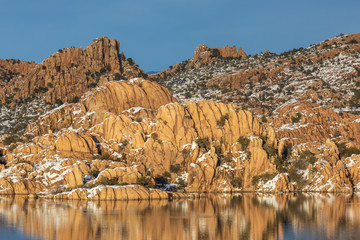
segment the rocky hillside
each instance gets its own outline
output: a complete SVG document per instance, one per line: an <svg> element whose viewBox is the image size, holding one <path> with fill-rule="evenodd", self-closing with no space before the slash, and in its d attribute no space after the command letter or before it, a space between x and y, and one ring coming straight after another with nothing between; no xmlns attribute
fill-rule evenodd
<svg viewBox="0 0 360 240"><path fill-rule="evenodd" d="M183 62L164 72L151 76L154 81L137 78L126 80L126 76L142 75L133 61L118 53L118 41L105 38L95 40L93 44L83 50L74 48L60 51L29 71L26 67L13 67L14 78L4 81L6 96L13 94L12 111L16 111L26 105L24 116L36 110L38 115L29 125L28 118L23 122L24 133L18 134L16 129L0 137L0 170L0 194L37 194L60 199L147 199L184 197L183 192L211 191L216 192L251 191L274 192L310 191L331 192L350 192L360 190L360 179L358 169L360 165L360 118L358 114L359 58L360 43L359 34L343 35L319 44L278 55L267 52L251 57L235 47L212 48L202 45L196 49L193 59ZM45 85L52 89L38 92L33 101L22 105L17 101L37 87ZM0 124L9 126L17 123L8 110ZM16 92L11 88L22 80L27 87ZM85 88L87 81L95 81L93 86ZM100 73L93 76L87 69ZM76 100L68 101L73 95ZM55 70L62 63L60 71ZM65 104L57 96L62 96Z"/></svg>
<svg viewBox="0 0 360 240"><path fill-rule="evenodd" d="M131 58L126 58L124 53L119 53L120 48L117 40L102 37L94 40L90 45L84 48L77 48L73 47L59 50L41 63L27 62L16 60L0 60L0 134L12 132L19 130L19 126L23 126L28 120L53 108L63 103L78 102L81 95L91 89L97 86L102 82L110 80L116 80L132 78L146 75Z"/></svg>
<svg viewBox="0 0 360 240"><path fill-rule="evenodd" d="M170 69L149 77L167 87L182 102L204 99L215 100L226 103L233 103L238 105L243 109L247 109L260 119L274 128L279 139L285 141L285 145L292 146L303 144L311 145L315 148L319 147L328 139L337 142L343 142L352 146L360 147L359 117L360 107L360 34L353 34L341 35L317 44L312 45L307 48L294 49L279 55L268 51L253 56L244 54L224 57L220 54L214 54L218 48L214 49L200 45L195 51L193 58L176 65Z"/></svg>
<svg viewBox="0 0 360 240"><path fill-rule="evenodd" d="M328 139L315 153L299 148L290 149L276 135L274 128L261 122L250 113L233 104L227 104L206 100L195 102L179 103L167 89L154 82L138 78L127 81L109 81L82 96L78 103L65 104L43 115L27 127L24 137L7 136L2 143L10 145L2 147L3 163L0 178L1 194L26 194L35 193L61 199L147 199L176 197L184 197L179 192L215 191L220 192L241 191L288 192L296 190L319 191L352 191L360 186L358 167L360 163L360 156L341 156L335 143ZM299 155L299 159L290 158L291 154ZM150 190L158 188L173 192L169 193L160 190Z"/></svg>

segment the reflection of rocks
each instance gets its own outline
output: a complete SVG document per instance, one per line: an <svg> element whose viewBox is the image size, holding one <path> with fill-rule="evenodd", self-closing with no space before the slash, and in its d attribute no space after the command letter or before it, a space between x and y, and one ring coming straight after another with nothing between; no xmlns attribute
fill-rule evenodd
<svg viewBox="0 0 360 240"><path fill-rule="evenodd" d="M300 195L265 195L243 194L233 197L226 195L211 195L203 199L172 201L163 200L141 201L100 201L96 202L80 201L63 201L57 202L42 200L28 200L22 197L10 198L1 198L0 203L0 215L9 225L22 226L26 234L49 239L210 239L282 239L290 233L299 238L304 237L310 230L313 237L320 239L328 238L335 239L354 239L360 222L360 212L357 206L360 201L359 195L322 195L318 194ZM286 223L287 230L283 231Z"/></svg>

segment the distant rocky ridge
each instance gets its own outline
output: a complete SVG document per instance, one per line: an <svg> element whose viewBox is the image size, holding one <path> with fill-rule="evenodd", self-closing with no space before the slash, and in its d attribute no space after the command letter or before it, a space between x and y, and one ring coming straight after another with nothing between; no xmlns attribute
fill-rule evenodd
<svg viewBox="0 0 360 240"><path fill-rule="evenodd" d="M202 66L211 64L218 61L220 59L226 58L231 59L235 58L237 59L246 58L247 56L243 49L240 46L238 50L236 46L231 47L227 46L223 47L210 48L204 44L197 46L193 55L193 58L176 64L167 70L156 73L149 75L150 79L161 79L166 78L167 74L172 74L178 71L194 68L198 69Z"/></svg>

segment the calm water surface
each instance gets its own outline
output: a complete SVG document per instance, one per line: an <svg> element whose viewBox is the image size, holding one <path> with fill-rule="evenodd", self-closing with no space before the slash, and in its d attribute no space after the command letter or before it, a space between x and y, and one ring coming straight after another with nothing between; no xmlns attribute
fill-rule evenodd
<svg viewBox="0 0 360 240"><path fill-rule="evenodd" d="M0 239L62 239L66 240L95 239L146 239L150 240L171 239L333 239L360 239L360 194L309 194L275 195L243 194L235 195L210 195L203 199L170 201L101 201L97 202L83 201L69 201L29 200L24 197L0 197Z"/></svg>

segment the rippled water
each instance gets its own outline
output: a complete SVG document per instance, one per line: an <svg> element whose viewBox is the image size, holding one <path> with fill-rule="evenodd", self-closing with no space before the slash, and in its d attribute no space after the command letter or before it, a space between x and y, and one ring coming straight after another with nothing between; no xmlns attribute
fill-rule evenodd
<svg viewBox="0 0 360 240"><path fill-rule="evenodd" d="M0 239L62 239L67 240L74 239L151 239L155 240L162 239L360 239L360 195L354 194L341 194L337 195L325 194L266 195L250 194L228 195L210 195L202 199L171 201L102 201L98 202L78 201L70 201L28 200L24 197L6 198L0 198Z"/></svg>

